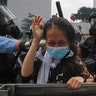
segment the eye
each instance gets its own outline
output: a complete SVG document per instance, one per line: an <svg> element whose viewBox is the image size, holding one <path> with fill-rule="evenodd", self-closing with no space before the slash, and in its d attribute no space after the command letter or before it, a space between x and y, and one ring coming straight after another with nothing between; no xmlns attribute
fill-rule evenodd
<svg viewBox="0 0 96 96"><path fill-rule="evenodd" d="M65 45L67 43L63 41L64 42L58 42L59 45Z"/></svg>
<svg viewBox="0 0 96 96"><path fill-rule="evenodd" d="M55 42L47 42L48 45L55 45Z"/></svg>

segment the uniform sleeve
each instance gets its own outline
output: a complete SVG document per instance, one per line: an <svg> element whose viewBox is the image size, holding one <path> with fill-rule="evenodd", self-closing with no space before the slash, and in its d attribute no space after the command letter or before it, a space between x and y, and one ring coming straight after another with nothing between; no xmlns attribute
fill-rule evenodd
<svg viewBox="0 0 96 96"><path fill-rule="evenodd" d="M0 36L0 53L5 53L12 54L13 50L14 52L14 48L15 44L19 41L15 39L11 39L6 37Z"/></svg>

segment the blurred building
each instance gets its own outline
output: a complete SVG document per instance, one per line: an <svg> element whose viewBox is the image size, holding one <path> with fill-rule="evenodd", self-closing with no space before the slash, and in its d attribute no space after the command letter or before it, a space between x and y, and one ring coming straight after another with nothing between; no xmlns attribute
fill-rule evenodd
<svg viewBox="0 0 96 96"><path fill-rule="evenodd" d="M79 26L81 26L81 30L83 34L89 34L89 30L91 26L90 27L90 23L82 22L78 23L72 22L71 23L77 31L78 29L79 31ZM93 0L93 8L96 8L96 0Z"/></svg>
<svg viewBox="0 0 96 96"><path fill-rule="evenodd" d="M93 8L96 8L96 0L93 0Z"/></svg>
<svg viewBox="0 0 96 96"><path fill-rule="evenodd" d="M7 0L7 6L13 13L17 18L15 21L16 24L20 27L21 27L22 21L24 18L25 17L27 17L30 12L32 15L39 15L43 17L43 20L46 20L50 18L51 16L51 0Z"/></svg>
<svg viewBox="0 0 96 96"><path fill-rule="evenodd" d="M72 22L71 23L76 30L81 31L82 34L89 34L90 23L82 22L78 23ZM81 30L78 28L81 27Z"/></svg>

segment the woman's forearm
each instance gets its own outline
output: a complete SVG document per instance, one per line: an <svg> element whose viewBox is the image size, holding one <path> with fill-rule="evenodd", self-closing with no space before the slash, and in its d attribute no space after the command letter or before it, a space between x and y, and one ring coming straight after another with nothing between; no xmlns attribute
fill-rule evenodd
<svg viewBox="0 0 96 96"><path fill-rule="evenodd" d="M34 69L34 60L37 49L39 44L40 40L34 38L32 42L32 45L31 45L29 50L23 62L23 63L21 71L22 76L26 77L33 73Z"/></svg>
<svg viewBox="0 0 96 96"><path fill-rule="evenodd" d="M41 23L42 17L40 16L35 16L32 21L32 32L34 37L30 48L23 62L22 68L21 71L22 76L26 77L32 74L34 70L34 61L35 55L37 51L38 46L42 36L43 32L43 25Z"/></svg>

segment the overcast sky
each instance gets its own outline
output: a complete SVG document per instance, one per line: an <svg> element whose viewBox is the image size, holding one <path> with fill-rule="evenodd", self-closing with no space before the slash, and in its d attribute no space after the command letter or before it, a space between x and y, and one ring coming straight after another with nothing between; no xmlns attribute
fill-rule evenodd
<svg viewBox="0 0 96 96"><path fill-rule="evenodd" d="M61 6L64 17L68 19L70 22L70 17L72 13L77 13L78 9L85 6L86 7L94 8L93 7L93 0L52 0L52 15L55 15L57 12L58 14L56 6L56 1L60 1Z"/></svg>

